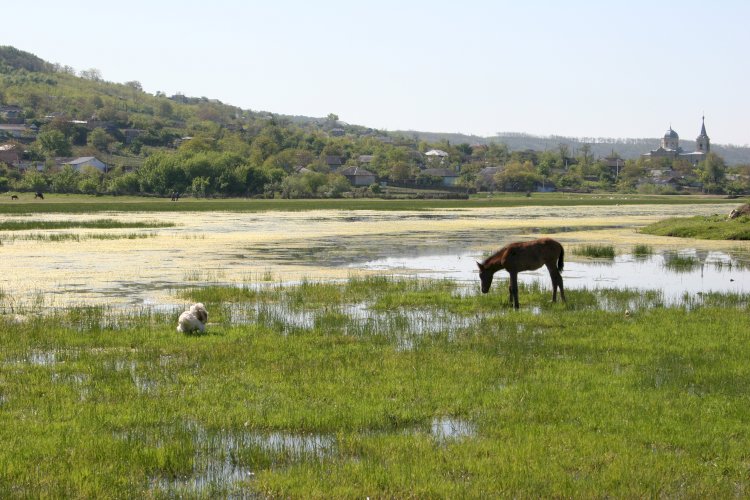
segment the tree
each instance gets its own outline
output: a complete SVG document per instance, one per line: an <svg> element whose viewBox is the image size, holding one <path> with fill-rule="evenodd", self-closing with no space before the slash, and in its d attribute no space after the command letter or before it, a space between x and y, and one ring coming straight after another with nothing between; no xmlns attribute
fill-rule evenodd
<svg viewBox="0 0 750 500"><path fill-rule="evenodd" d="M559 143L558 146L559 158L561 167L566 168L567 166L567 160L569 156L569 148L567 144L563 143Z"/></svg>
<svg viewBox="0 0 750 500"><path fill-rule="evenodd" d="M107 191L115 195L130 194L137 194L140 188L138 175L134 172L130 172L113 178L108 181Z"/></svg>
<svg viewBox="0 0 750 500"><path fill-rule="evenodd" d="M412 176L412 168L407 162L399 161L391 165L390 170L389 177L392 181L397 182L401 182L408 181Z"/></svg>
<svg viewBox="0 0 750 500"><path fill-rule="evenodd" d="M171 118L173 114L173 106L168 100L164 99L159 101L157 108L157 112L158 116L165 118Z"/></svg>
<svg viewBox="0 0 750 500"><path fill-rule="evenodd" d="M88 135L88 144L93 147L99 151L103 152L107 152L110 144L114 142L114 138L110 135L102 128L96 128Z"/></svg>
<svg viewBox="0 0 750 500"><path fill-rule="evenodd" d="M80 77L85 79L98 82L102 80L102 76L101 71L95 68L91 68L87 70L82 70L78 73Z"/></svg>
<svg viewBox="0 0 750 500"><path fill-rule="evenodd" d="M494 178L496 184L506 191L530 191L534 189L535 184L542 181L542 177L537 173L533 165L529 160L523 164L514 160L506 166L505 170L496 174Z"/></svg>
<svg viewBox="0 0 750 500"><path fill-rule="evenodd" d="M706 156L704 160L699 165L699 176L704 185L704 189L709 193L713 190L719 191L726 175L726 167L723 158L714 153L710 152Z"/></svg>
<svg viewBox="0 0 750 500"><path fill-rule="evenodd" d="M52 189L58 193L73 193L77 191L80 178L79 173L70 165L65 165L60 171L52 177Z"/></svg>
<svg viewBox="0 0 750 500"><path fill-rule="evenodd" d="M196 197L205 197L210 189L210 179L206 177L195 177L192 182L190 190Z"/></svg>
<svg viewBox="0 0 750 500"><path fill-rule="evenodd" d="M32 169L28 169L24 175L21 184L22 189L29 191L45 191L48 185L46 179L44 175L37 171Z"/></svg>
<svg viewBox="0 0 750 500"><path fill-rule="evenodd" d="M54 129L49 130L45 130L39 133L37 140L45 152L54 156L71 156L71 144L61 131Z"/></svg>

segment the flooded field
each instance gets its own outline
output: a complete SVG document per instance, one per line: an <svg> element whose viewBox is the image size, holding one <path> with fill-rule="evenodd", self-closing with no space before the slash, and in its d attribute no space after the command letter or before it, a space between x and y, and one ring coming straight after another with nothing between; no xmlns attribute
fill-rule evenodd
<svg viewBox="0 0 750 500"><path fill-rule="evenodd" d="M379 273L444 277L471 283L476 281L475 262L511 241L545 235L557 238L567 249L589 243L614 245L619 255L612 261L594 261L567 253L564 277L567 288L610 286L663 290L667 298L708 291L747 292L750 244L742 242L688 240L638 234L638 227L666 217L685 215L685 206L646 205L602 207L534 207L393 212L363 211L352 212L332 211L244 213L157 213L139 214L2 216L0 221L34 220L55 221L110 219L123 222L167 223L173 226L138 229L73 229L2 231L0 251L4 264L0 286L6 310L32 305L50 308L86 304L119 304L125 306L165 307L182 305L172 294L175 289L206 284L252 284L292 282L302 279L332 280L362 273ZM726 205L691 206L690 214L707 215L726 212ZM654 249L654 255L640 260L630 255L635 244L646 244ZM691 266L670 269L669 262L676 256L690 256ZM525 281L549 280L544 271L522 275Z"/></svg>
<svg viewBox="0 0 750 500"><path fill-rule="evenodd" d="M506 208L401 212L113 213L94 215L3 216L0 243L3 266L0 301L6 328L0 360L0 403L4 446L0 456L0 496L211 498L417 496L502 497L511 485L543 497L576 496L570 486L580 478L618 496L698 496L707 492L721 499L746 490L747 406L750 242L704 241L641 235L639 229L650 222L686 213L684 205L568 208ZM521 311L515 312L507 303L507 273L499 272L490 295L480 294L475 263L508 242L550 235L564 243L568 305L552 304L547 270L522 273ZM174 320L185 304L204 302L211 316L204 334L176 334ZM723 205L692 207L690 213L725 213ZM665 489L663 478L671 475L692 480Z"/></svg>

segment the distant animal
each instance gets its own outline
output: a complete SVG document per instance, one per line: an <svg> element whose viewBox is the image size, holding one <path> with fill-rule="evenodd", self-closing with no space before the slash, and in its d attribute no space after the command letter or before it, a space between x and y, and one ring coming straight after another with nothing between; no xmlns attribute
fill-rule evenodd
<svg viewBox="0 0 750 500"><path fill-rule="evenodd" d="M562 301L565 302L562 276L559 272L563 270L564 262L564 249L560 243L550 238L544 238L525 242L516 242L505 246L482 262L477 262L481 284L482 293L488 293L495 273L503 269L507 270L510 276L509 293L515 309L519 308L517 276L519 272L539 269L543 265L547 266L553 285L553 303L557 298L557 289L559 288Z"/></svg>
<svg viewBox="0 0 750 500"><path fill-rule="evenodd" d="M20 198L16 195L11 195L11 200L17 200Z"/></svg>
<svg viewBox="0 0 750 500"><path fill-rule="evenodd" d="M171 195L171 201L178 201L179 199L180 193L175 191Z"/></svg>
<svg viewBox="0 0 750 500"><path fill-rule="evenodd" d="M44 196L42 192L36 192L34 198L35 199L39 198L40 199L44 199Z"/></svg>
<svg viewBox="0 0 750 500"><path fill-rule="evenodd" d="M181 314L178 319L177 332L181 333L204 332L206 323L208 318L208 314L203 303L197 303L192 305L189 309Z"/></svg>
<svg viewBox="0 0 750 500"><path fill-rule="evenodd" d="M746 215L750 215L750 204L745 204L732 210L728 216L728 219L735 219L741 216Z"/></svg>

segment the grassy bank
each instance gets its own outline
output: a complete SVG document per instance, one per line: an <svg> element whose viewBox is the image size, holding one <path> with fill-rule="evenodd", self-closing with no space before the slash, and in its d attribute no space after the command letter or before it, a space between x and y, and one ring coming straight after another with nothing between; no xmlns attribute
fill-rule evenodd
<svg viewBox="0 0 750 500"><path fill-rule="evenodd" d="M713 240L750 240L750 218L745 216L730 220L724 215L716 215L712 216L701 216L678 218L669 218L647 226L641 229L643 233L656 235Z"/></svg>
<svg viewBox="0 0 750 500"><path fill-rule="evenodd" d="M358 210L403 210L530 206L569 206L592 205L596 206L650 204L679 204L683 205L717 203L737 204L737 200L728 200L722 197L700 196L632 195L605 194L599 195L581 194L539 193L530 197L520 194L478 195L466 200L410 200L348 199L286 200L276 199L205 199L183 198L174 203L167 198L155 198L124 196L120 197L102 197L78 195L46 195L44 200L25 199L12 201L8 198L0 199L0 214L53 213L78 213L116 211L124 212L175 211L229 211L252 212L275 210L292 211L323 209Z"/></svg>
<svg viewBox="0 0 750 500"><path fill-rule="evenodd" d="M750 371L750 321L748 297L711 294L676 307L664 307L658 294L616 290L568 291L568 305L550 303L550 290L533 286L521 289L522 311L511 311L503 285L486 295L460 289L454 282L353 278L339 284L305 282L295 287L239 288L215 287L174 291L185 303L201 300L208 306L210 323L206 335L175 334L176 311L157 313L147 310L120 312L81 307L45 315L9 309L11 297L0 292L4 313L0 319L0 496L104 497L221 496L236 493L286 497L645 497L744 496L750 487L748 472Z"/></svg>

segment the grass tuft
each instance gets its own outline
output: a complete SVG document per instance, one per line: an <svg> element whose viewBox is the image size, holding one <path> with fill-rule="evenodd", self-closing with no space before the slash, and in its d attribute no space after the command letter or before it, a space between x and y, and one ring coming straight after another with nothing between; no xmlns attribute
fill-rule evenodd
<svg viewBox="0 0 750 500"><path fill-rule="evenodd" d="M573 254L583 256L594 258L598 258L613 259L615 256L615 250L613 246L609 245L585 245L581 246L573 247Z"/></svg>

